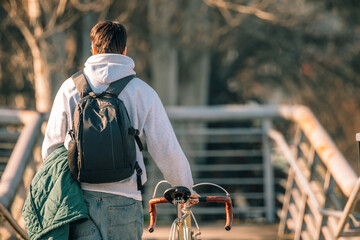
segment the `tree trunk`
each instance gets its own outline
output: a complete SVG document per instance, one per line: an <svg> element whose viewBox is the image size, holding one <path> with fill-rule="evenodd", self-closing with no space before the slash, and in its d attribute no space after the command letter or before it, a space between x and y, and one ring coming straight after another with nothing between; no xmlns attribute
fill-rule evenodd
<svg viewBox="0 0 360 240"><path fill-rule="evenodd" d="M182 55L181 64L181 69L185 70L180 72L180 80L178 90L181 96L179 99L179 105L184 105L188 106L197 105L207 105L208 101L209 85L210 57L209 52L194 52L190 50L185 50Z"/></svg>
<svg viewBox="0 0 360 240"><path fill-rule="evenodd" d="M170 45L165 41L160 41L157 45L152 47L151 61L152 77L154 89L156 90L162 101L164 105L177 105L178 103L178 54L176 48Z"/></svg>
<svg viewBox="0 0 360 240"><path fill-rule="evenodd" d="M205 105L208 101L208 90L210 55L209 51L210 31L210 25L208 17L208 10L205 4L200 1L175 1L151 0L149 3L149 25L151 33L151 63L152 85L159 95L165 105ZM179 9L184 9L179 15Z"/></svg>
<svg viewBox="0 0 360 240"><path fill-rule="evenodd" d="M211 37L210 28L210 23L208 13L208 7L201 1L188 1L183 12L182 21L182 30L181 34L183 47L181 48L180 75L178 90L180 94L179 105L205 105L208 103L210 60L210 41Z"/></svg>
<svg viewBox="0 0 360 240"><path fill-rule="evenodd" d="M91 56L91 49L90 36L90 32L93 26L97 23L97 19L94 13L90 12L86 14L81 18L81 25L79 29L80 32L81 30L81 41L80 45L81 49L81 62L85 64L86 59Z"/></svg>
<svg viewBox="0 0 360 240"><path fill-rule="evenodd" d="M66 66L67 57L66 46L65 47L67 37L66 32L62 31L63 32L58 32L51 35L48 40L48 43L52 49L50 55L45 53L49 52L44 49L42 51L47 59L46 61L49 68L49 72L50 76L49 80L51 89L50 90L50 96L51 106L57 92L65 79L69 77L67 71L68 70Z"/></svg>
<svg viewBox="0 0 360 240"><path fill-rule="evenodd" d="M52 103L51 98L51 93L50 80L49 82L50 76L50 72L45 61L42 57L39 51L39 54L33 54L34 74L34 81L35 79L34 86L35 92L36 110L40 112L47 112L51 110Z"/></svg>
<svg viewBox="0 0 360 240"><path fill-rule="evenodd" d="M150 47L151 55L151 78L154 89L156 90L164 105L177 105L178 101L178 93L177 89L178 83L178 52L177 47L173 40L171 20L177 11L178 1L151 0L149 3L149 26L151 34L151 49Z"/></svg>

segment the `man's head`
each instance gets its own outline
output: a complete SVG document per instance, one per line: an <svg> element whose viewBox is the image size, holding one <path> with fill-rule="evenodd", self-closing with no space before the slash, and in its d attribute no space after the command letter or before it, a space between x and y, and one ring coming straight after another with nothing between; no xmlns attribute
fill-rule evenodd
<svg viewBox="0 0 360 240"><path fill-rule="evenodd" d="M117 22L109 21L101 21L95 25L92 29L90 33L90 40L92 45L91 48L92 54L113 53L126 55L126 41L127 37L126 30L124 26Z"/></svg>

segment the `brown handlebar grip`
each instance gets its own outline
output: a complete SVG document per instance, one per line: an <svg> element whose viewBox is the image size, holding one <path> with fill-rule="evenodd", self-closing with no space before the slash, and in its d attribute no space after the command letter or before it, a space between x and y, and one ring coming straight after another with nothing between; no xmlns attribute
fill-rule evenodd
<svg viewBox="0 0 360 240"><path fill-rule="evenodd" d="M148 230L151 234L154 230L154 228L156 224L156 204L161 203L169 203L169 201L162 197L163 198L153 198L149 200L149 207L150 221Z"/></svg>
<svg viewBox="0 0 360 240"><path fill-rule="evenodd" d="M227 231L231 230L232 223L233 221L233 217L232 202L230 197L224 196L208 196L201 200L204 202L210 202L225 203L226 207L226 223L225 228Z"/></svg>

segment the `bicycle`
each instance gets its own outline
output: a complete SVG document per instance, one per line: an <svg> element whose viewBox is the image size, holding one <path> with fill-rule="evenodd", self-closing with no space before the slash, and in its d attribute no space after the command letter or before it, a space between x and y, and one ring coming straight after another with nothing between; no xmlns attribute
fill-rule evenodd
<svg viewBox="0 0 360 240"><path fill-rule="evenodd" d="M191 192L188 188L180 186L167 189L164 193L164 197L155 198L157 189L161 183L169 183L164 180L159 182L156 186L152 197L149 201L150 224L148 230L151 234L153 232L156 224L156 204L165 203L171 203L177 206L177 217L172 224L169 236L169 240L192 240L200 240L201 233L198 225L194 215L191 210L192 206L199 203L205 202L209 203L210 202L225 203L226 207L226 221L225 230L230 231L233 219L232 202L229 193L223 188L215 184L211 183L200 183L193 186L192 189L199 186L208 185L216 186L225 192L227 196L210 196L200 197L197 199L190 199ZM191 217L193 218L196 225L197 231L195 234L192 234L191 227Z"/></svg>

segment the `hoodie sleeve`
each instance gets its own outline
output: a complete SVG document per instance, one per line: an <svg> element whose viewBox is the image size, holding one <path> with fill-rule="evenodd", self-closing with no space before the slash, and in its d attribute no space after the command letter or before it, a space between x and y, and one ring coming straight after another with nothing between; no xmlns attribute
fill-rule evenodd
<svg viewBox="0 0 360 240"><path fill-rule="evenodd" d="M68 105L64 91L64 83L59 90L55 98L49 118L47 125L43 143L42 146L42 157L44 161L50 153L60 146L64 144L64 143L68 128L67 124L68 118L67 113L68 115Z"/></svg>
<svg viewBox="0 0 360 240"><path fill-rule="evenodd" d="M147 113L144 126L144 132L147 144L148 150L155 162L167 181L173 186L184 186L190 189L193 184L193 180L189 163L176 137L173 129L162 103L157 94L154 95L153 103Z"/></svg>

